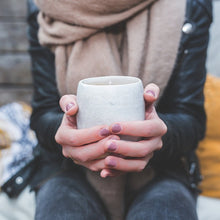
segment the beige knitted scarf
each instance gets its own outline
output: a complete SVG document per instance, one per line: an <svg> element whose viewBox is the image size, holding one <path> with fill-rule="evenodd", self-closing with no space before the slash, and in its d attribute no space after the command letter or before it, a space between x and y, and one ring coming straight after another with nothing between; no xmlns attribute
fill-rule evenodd
<svg viewBox="0 0 220 220"><path fill-rule="evenodd" d="M184 20L186 0L52 0L35 0L40 10L38 21L40 25L39 32L39 39L41 44L50 47L55 53L56 74L58 87L61 95L69 93L76 94L77 85L80 79L94 76L115 75L126 75L135 76L141 78L145 86L152 81L159 86L162 94L171 76L177 54L181 34L181 30ZM132 174L112 178L102 179L98 174L87 171L87 178L98 192L107 208L112 219L122 220L124 215L124 193L125 185L132 190L136 190L148 182L152 177L152 173L150 169L146 168L142 173Z"/></svg>

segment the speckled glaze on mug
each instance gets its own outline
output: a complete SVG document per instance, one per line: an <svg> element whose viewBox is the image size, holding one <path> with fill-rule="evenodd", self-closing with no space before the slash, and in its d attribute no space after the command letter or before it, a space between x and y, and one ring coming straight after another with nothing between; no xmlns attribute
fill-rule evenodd
<svg viewBox="0 0 220 220"><path fill-rule="evenodd" d="M96 77L84 79L79 82L77 92L77 101L79 108L77 115L77 126L79 129L92 127L98 125L109 125L115 122L126 121L135 121L144 120L145 116L145 106L143 94L143 86L142 82L139 78L127 76L106 76L102 77Z"/></svg>

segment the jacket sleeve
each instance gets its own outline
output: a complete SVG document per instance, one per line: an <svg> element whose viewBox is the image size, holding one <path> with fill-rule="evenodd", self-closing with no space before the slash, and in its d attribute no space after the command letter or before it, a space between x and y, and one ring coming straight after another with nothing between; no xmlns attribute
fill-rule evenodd
<svg viewBox="0 0 220 220"><path fill-rule="evenodd" d="M48 150L61 152L61 148L55 141L54 137L57 130L61 122L63 114L59 106L59 101L60 97L56 85L55 73L54 60L54 55L47 48L43 47L39 44L37 35L38 31L38 27L37 18L38 10L31 0L29 0L28 3L28 37L30 46L29 47L29 52L31 59L32 75L34 88L33 95L32 106L33 110L31 118L31 127L35 132L37 136L39 144L44 148Z"/></svg>
<svg viewBox="0 0 220 220"><path fill-rule="evenodd" d="M167 164L179 159L184 156L186 156L196 149L199 141L203 138L205 133L206 117L204 107L204 97L203 90L206 77L206 67L205 67L208 43L209 39L209 28L212 20L211 1L208 3L201 4L201 2L209 2L200 0L200 1L195 0L193 1L188 1L190 4L185 23L189 23L193 25L190 33L182 33L182 37L177 60L174 72L165 92L158 105L157 109L159 113L159 117L165 122L168 128L167 134L163 138L163 148L159 151L155 153L152 163L156 164L160 164L162 163Z"/></svg>

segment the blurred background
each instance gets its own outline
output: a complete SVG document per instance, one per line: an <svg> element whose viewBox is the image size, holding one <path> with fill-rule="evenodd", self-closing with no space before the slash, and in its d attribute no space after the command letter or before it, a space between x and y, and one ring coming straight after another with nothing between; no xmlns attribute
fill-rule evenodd
<svg viewBox="0 0 220 220"><path fill-rule="evenodd" d="M211 27L211 31L210 38L208 53L207 65L207 69L208 73L212 74L216 76L220 77L220 27L220 0L212 0L213 2L213 23Z"/></svg>
<svg viewBox="0 0 220 220"><path fill-rule="evenodd" d="M30 59L27 51L28 49L28 42L26 36L27 27L26 20L26 12L27 8L26 4L26 0L1 0L0 3L0 106L7 103L14 101L23 101L30 102L31 98L32 90L32 86L30 70ZM220 76L220 14L220 0L213 0L214 16L214 22L212 25L211 30L210 43L208 52L207 69L208 72L216 76Z"/></svg>
<svg viewBox="0 0 220 220"><path fill-rule="evenodd" d="M26 0L0 0L0 106L7 103L14 101L25 101L29 102L31 99L32 87L30 69L30 59L27 51L28 49L28 43L26 35L27 28L26 19L26 10L27 12Z"/></svg>

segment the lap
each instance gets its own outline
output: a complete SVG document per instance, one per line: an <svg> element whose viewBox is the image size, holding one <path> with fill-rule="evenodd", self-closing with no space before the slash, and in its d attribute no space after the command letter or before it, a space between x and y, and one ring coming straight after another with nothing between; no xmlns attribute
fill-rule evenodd
<svg viewBox="0 0 220 220"><path fill-rule="evenodd" d="M147 187L143 189L135 199L129 209L127 217L128 220L136 220L134 219L143 220L154 220L158 219L169 220L186 220L184 219L193 220L197 220L196 207L196 201L190 190L181 183L175 180L171 179L161 179L154 182Z"/></svg>
<svg viewBox="0 0 220 220"><path fill-rule="evenodd" d="M64 173L51 179L45 183L37 193L36 202L36 210L35 219L39 220L43 219L47 220L54 219L58 220L60 219L64 220L73 219L81 220L88 219L104 220L107 219L105 210L99 198L92 188L85 179L85 177L77 172L72 173ZM192 220L197 220L196 207L196 201L193 195L188 188L178 181L171 179L159 179L161 180L154 181L148 186L143 189L135 198L129 208L126 220L155 220L159 219L168 220L183 220L187 219Z"/></svg>
<svg viewBox="0 0 220 220"><path fill-rule="evenodd" d="M77 172L72 173L66 172L52 178L45 183L40 189L37 193L36 200L36 210L35 219L38 220L44 219L47 220L55 220L63 219L61 220L78 219L76 220L93 219L102 220L106 219L104 209L97 195L88 184L85 180L83 175L82 175Z"/></svg>

